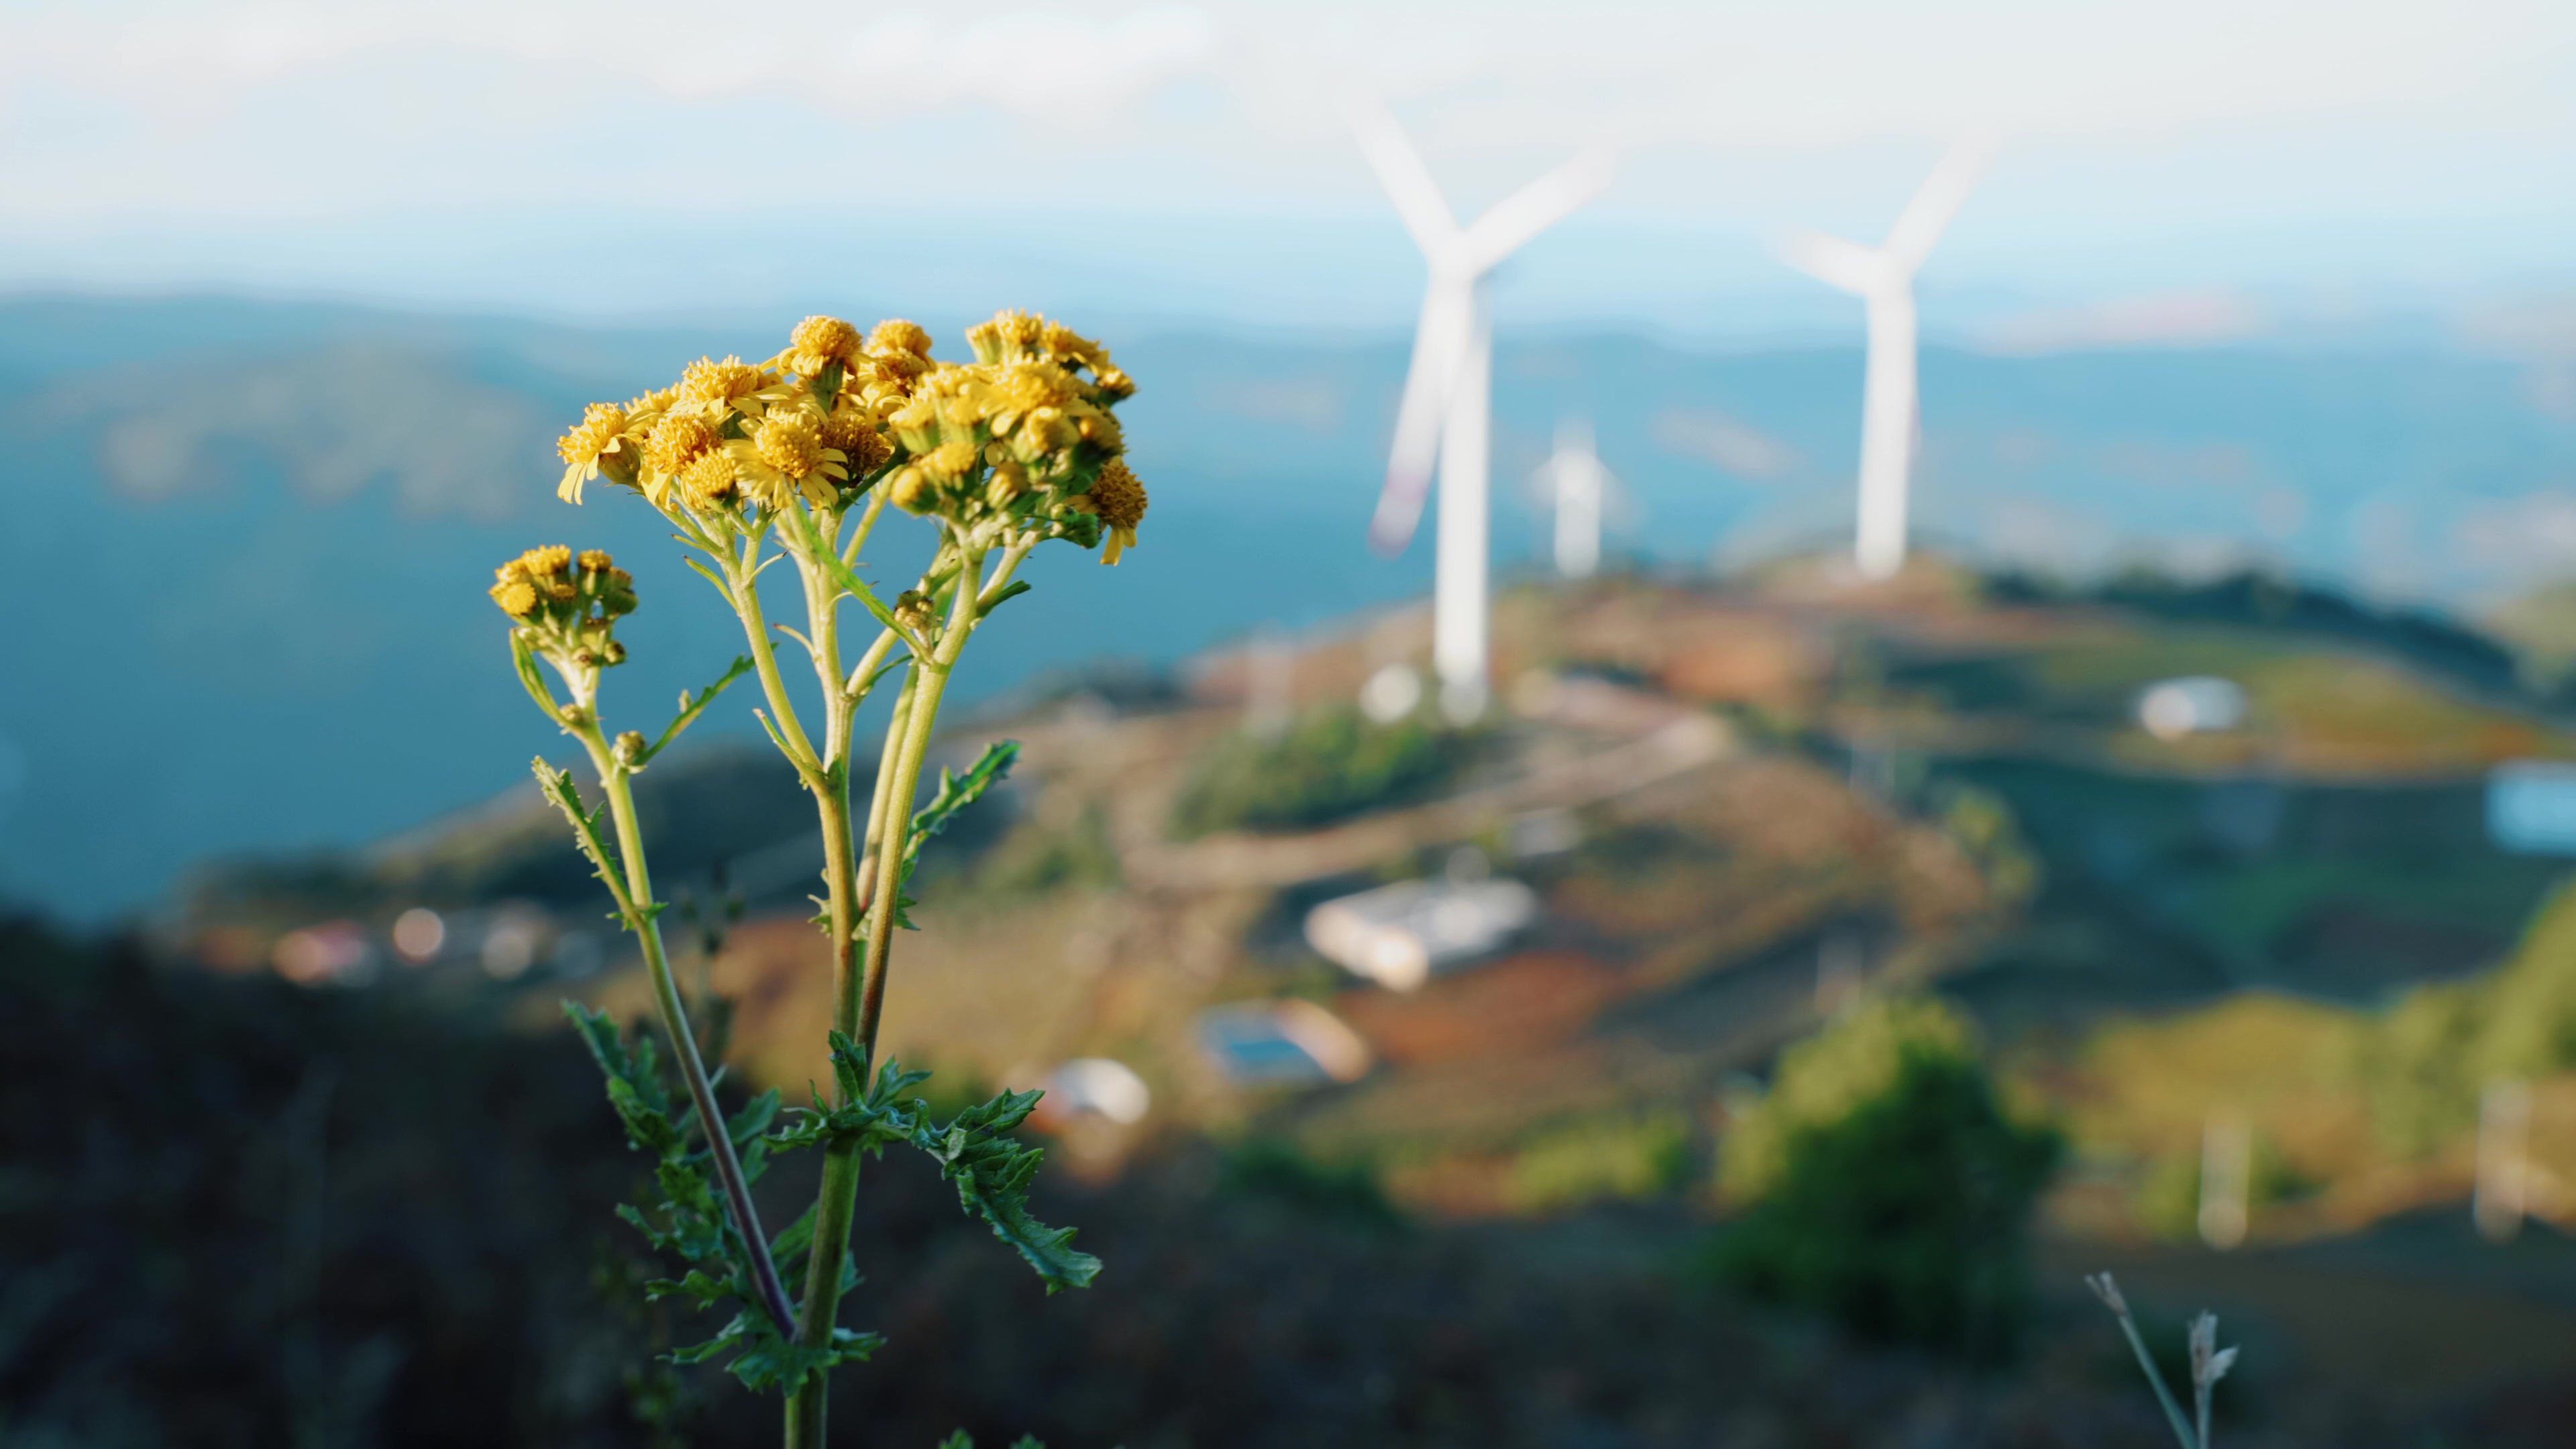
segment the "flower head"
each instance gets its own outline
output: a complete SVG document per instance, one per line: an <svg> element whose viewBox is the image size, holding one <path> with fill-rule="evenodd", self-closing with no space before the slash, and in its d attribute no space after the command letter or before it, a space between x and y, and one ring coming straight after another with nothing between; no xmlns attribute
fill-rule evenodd
<svg viewBox="0 0 2576 1449"><path fill-rule="evenodd" d="M861 335L853 325L839 318L817 315L807 317L793 330L786 361L798 375L810 378L821 375L830 364L837 362L847 366L855 359L862 345Z"/></svg>
<svg viewBox="0 0 2576 1449"><path fill-rule="evenodd" d="M524 618L535 611L539 600L537 592L525 579L505 578L495 584L490 591L491 596L504 612L514 618Z"/></svg>
<svg viewBox="0 0 2576 1449"><path fill-rule="evenodd" d="M490 595L528 645L581 690L597 669L623 662L627 651L613 636L614 622L638 606L631 578L604 550L586 550L577 555L566 546L552 545L531 549L498 567Z"/></svg>
<svg viewBox="0 0 2576 1449"><path fill-rule="evenodd" d="M779 410L754 427L749 438L729 448L754 496L768 508L784 507L792 491L818 504L829 504L837 498L838 486L847 479L846 458L840 451L826 447L816 424L800 414Z"/></svg>
<svg viewBox="0 0 2576 1449"><path fill-rule="evenodd" d="M693 459L718 446L717 433L702 419L693 413L670 413L655 424L644 446L644 461L651 474L666 479L681 472Z"/></svg>
<svg viewBox="0 0 2576 1449"><path fill-rule="evenodd" d="M738 357L729 356L721 361L703 357L685 369L679 387L678 405L685 405L707 416L720 419L728 409L757 416L766 401L763 395L777 380L762 368L742 362Z"/></svg>
<svg viewBox="0 0 2576 1449"><path fill-rule="evenodd" d="M968 330L968 340L979 362L992 364L1023 359L1042 347L1049 324L1042 316L1015 310L1004 310L991 319Z"/></svg>
<svg viewBox="0 0 2576 1449"><path fill-rule="evenodd" d="M584 483L600 474L602 457L620 449L627 420L625 411L613 404L597 403L587 406L583 419L566 432L558 442L558 451L565 465L557 496L569 502L580 504Z"/></svg>
<svg viewBox="0 0 2576 1449"><path fill-rule="evenodd" d="M781 415L771 417L757 426L752 438L756 452L763 462L792 478L801 480L824 467L824 447L818 430L800 418Z"/></svg>
<svg viewBox="0 0 2576 1449"><path fill-rule="evenodd" d="M916 323L900 319L889 319L876 324L866 340L866 350L873 353L891 352L908 354L926 360L929 356L932 345L930 334Z"/></svg>
<svg viewBox="0 0 2576 1449"><path fill-rule="evenodd" d="M656 506L711 515L741 508L840 507L858 490L881 482L893 503L992 546L1012 537L1064 537L1115 561L1135 543L1145 492L1122 462L1124 436L1111 410L1135 389L1100 342L1039 314L1004 310L968 332L976 360L960 363L934 360L928 332L912 322L889 318L864 334L842 318L814 314L797 323L784 350L764 362L702 356L670 387L640 395L622 408L597 404L563 442L565 459L644 492ZM537 596L537 611L573 583L535 571L517 579Z"/></svg>
<svg viewBox="0 0 2576 1449"><path fill-rule="evenodd" d="M894 444L883 435L872 415L860 409L845 407L824 418L818 430L823 447L843 453L850 479L863 479L880 470L892 457Z"/></svg>
<svg viewBox="0 0 2576 1449"><path fill-rule="evenodd" d="M709 511L729 507L738 497L739 473L734 457L727 451L717 449L700 454L681 470L676 480L684 501L694 508Z"/></svg>
<svg viewBox="0 0 2576 1449"><path fill-rule="evenodd" d="M1071 501L1072 508L1097 515L1103 532L1102 563L1114 567L1124 550L1137 545L1137 529L1149 505L1146 490L1123 459L1113 459L1103 466L1086 493Z"/></svg>

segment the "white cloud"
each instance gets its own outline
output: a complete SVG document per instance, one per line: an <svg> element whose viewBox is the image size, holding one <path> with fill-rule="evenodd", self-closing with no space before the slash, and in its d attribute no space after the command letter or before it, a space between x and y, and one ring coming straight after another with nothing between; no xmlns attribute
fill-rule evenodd
<svg viewBox="0 0 2576 1449"><path fill-rule="evenodd" d="M1211 218L1378 225L1384 208L1327 98L1356 82L1393 98L1459 209L1471 212L1579 148L1608 141L1632 150L1614 190L1546 245L1596 258L1551 274L1537 252L1511 282L1522 294L1610 289L1717 314L1716 292L1684 294L1716 259L1759 286L1779 281L1767 261L1713 247L1786 224L1871 234L1885 226L1939 141L1969 125L2001 125L2012 142L1927 279L1927 307L1947 281L1980 274L2039 296L2100 296L2114 270L2128 293L2193 291L2341 265L2362 279L2443 269L2473 278L2564 269L2550 238L2575 212L2576 113L2576 6L2484 0L2437 8L2373 0L2172 0L2079 6L2000 0L1945 7L1876 0L1714 7L1662 4L1209 3L992 9L783 0L727 11L663 0L273 0L253 4L24 0L0 16L0 286L96 279L115 243L146 256L135 276L177 285L242 284L209 250L288 255L317 219L394 218L424 241L327 264L415 296L463 286L431 236L525 251L566 216L609 218L596 247L664 255L653 219L738 213L762 237L807 209L878 223L882 198L900 197L909 229L994 252L1016 238L973 234L1005 216L1067 218L1105 265L1172 247L1172 221ZM2206 318L2076 318L2085 326L2224 325ZM1647 267L1630 243L1648 231L1670 242ZM1347 281L1321 264L1292 289ZM1610 256L1591 226L1629 228Z"/></svg>

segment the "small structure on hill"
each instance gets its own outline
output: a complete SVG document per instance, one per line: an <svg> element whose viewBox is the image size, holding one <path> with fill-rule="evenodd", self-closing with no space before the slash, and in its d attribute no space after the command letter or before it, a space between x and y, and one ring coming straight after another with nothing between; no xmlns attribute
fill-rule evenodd
<svg viewBox="0 0 2576 1449"><path fill-rule="evenodd" d="M2486 817L2488 836L2499 849L2522 854L2576 855L2576 764L2561 761L2523 760L2499 764L2487 776Z"/></svg>
<svg viewBox="0 0 2576 1449"><path fill-rule="evenodd" d="M1195 1023L1199 1041L1214 1066L1230 1083L1240 1086L1313 1086L1355 1080L1367 1072L1374 1059L1365 1042L1338 1018L1318 1005L1300 1000L1235 1002L1204 1011Z"/></svg>
<svg viewBox="0 0 2576 1449"><path fill-rule="evenodd" d="M1131 1126L1143 1120L1151 1109L1152 1094L1147 1083L1127 1064L1110 1058L1090 1057L1070 1059L1056 1067L1046 1080L1043 1106L1063 1117L1096 1116L1119 1126Z"/></svg>
<svg viewBox="0 0 2576 1449"><path fill-rule="evenodd" d="M2140 726L2160 740L2176 740L2192 734L2227 731L2241 726L2248 714L2247 697L2242 687L2233 681L2215 676L2185 676L2160 681L2141 691L2135 708Z"/></svg>
<svg viewBox="0 0 2576 1449"><path fill-rule="evenodd" d="M1451 879L1402 882L1326 902L1309 911L1303 928L1308 942L1322 955L1351 972L1401 992L1417 989L1435 974L1490 956L1538 919L1539 898L1527 885L1508 879Z"/></svg>

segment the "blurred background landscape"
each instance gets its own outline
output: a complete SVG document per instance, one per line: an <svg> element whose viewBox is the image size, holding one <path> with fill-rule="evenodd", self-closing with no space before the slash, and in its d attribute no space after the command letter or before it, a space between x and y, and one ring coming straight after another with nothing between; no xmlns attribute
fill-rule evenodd
<svg viewBox="0 0 2576 1449"><path fill-rule="evenodd" d="M742 20L658 7L15 5L0 11L0 664L0 1443L52 1446L733 1443L770 1430L713 1372L647 1364L688 1329L640 1291L661 1269L607 1209L641 1177L557 1001L645 1012L641 971L523 766L567 753L515 690L485 571L534 542L612 548L642 592L611 698L648 710L718 674L740 645L648 512L602 484L578 513L553 498L558 432L703 354L765 356L806 313L921 320L944 346L997 306L1039 308L1107 341L1141 388L1121 416L1153 510L1121 566L1049 549L960 678L944 750L1023 741L1019 773L934 848L892 985L888 1045L949 1096L1048 1087L1049 1216L1109 1264L1090 1291L1046 1299L924 1171L870 1169L855 1320L891 1342L838 1388L848 1444L1036 1433L1052 1444L2151 1444L2166 1431L2081 1273L2114 1268L2162 1348L2206 1305L2245 1346L2217 1436L2250 1444L2553 1445L2576 1411L2576 184L2576 21L2550 7L2283 4L2149 8L1183 7L956 16L786 4ZM1617 153L1616 181L1494 274L1492 709L1462 725L1427 706L1433 548L1369 552L1425 268L1350 134L1349 97L1384 96L1463 218L1585 147ZM638 785L695 988L723 1004L738 1082L797 1091L825 1072L811 808L732 696ZM1865 354L1862 307L1771 254L1796 227L1877 238L1952 139L1991 131L2002 149L1925 266L1912 558L1880 580L1850 567ZM1547 462L1579 422L1609 474L1597 569L1566 571Z"/></svg>

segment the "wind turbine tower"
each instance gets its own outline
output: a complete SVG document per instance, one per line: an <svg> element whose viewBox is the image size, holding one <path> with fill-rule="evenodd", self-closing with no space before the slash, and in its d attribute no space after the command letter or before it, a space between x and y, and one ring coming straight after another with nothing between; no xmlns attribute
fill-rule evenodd
<svg viewBox="0 0 2576 1449"><path fill-rule="evenodd" d="M1979 138L1953 146L1909 202L1883 244L1875 248L1816 233L1795 233L1781 246L1785 261L1867 302L1868 336L1855 560L1863 578L1888 579L1902 567L1907 553L1910 476L1919 418L1917 375L1917 318L1912 279L1986 168L1995 147L1991 139Z"/></svg>
<svg viewBox="0 0 2576 1449"><path fill-rule="evenodd" d="M1569 418L1559 424L1554 451L1540 469L1538 479L1553 514L1553 560L1561 578L1588 579L1598 570L1604 512L1614 480L1598 457L1589 423Z"/></svg>
<svg viewBox="0 0 2576 1449"><path fill-rule="evenodd" d="M1588 153L1528 184L1462 228L1415 148L1383 105L1356 105L1353 120L1363 150L1429 264L1430 276L1396 425L1387 478L1370 530L1371 546L1387 557L1402 552L1416 530L1437 462L1441 494L1436 539L1433 661L1444 716L1463 724L1482 716L1489 699L1489 563L1491 339L1490 274L1508 256L1599 192L1610 178L1608 156Z"/></svg>

